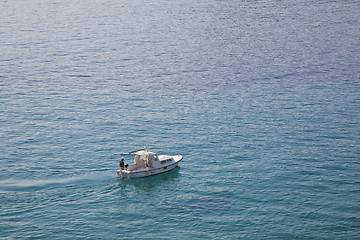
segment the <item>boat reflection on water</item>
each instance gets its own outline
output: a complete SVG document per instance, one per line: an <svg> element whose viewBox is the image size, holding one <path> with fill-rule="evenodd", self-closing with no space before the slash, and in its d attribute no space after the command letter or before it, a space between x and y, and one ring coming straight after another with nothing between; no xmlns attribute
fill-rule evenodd
<svg viewBox="0 0 360 240"><path fill-rule="evenodd" d="M181 176L180 170L180 166L177 167L171 171L161 174L152 176L151 178L139 178L131 179L131 181L125 181L121 179L117 180L120 182L119 183L118 185L122 188L135 187L137 191L138 190L142 191L143 192L152 192L155 188L168 186L173 182L177 182Z"/></svg>

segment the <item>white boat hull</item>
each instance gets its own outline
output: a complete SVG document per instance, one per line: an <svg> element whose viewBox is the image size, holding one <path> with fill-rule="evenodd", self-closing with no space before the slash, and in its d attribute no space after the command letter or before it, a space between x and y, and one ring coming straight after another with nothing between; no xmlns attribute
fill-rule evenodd
<svg viewBox="0 0 360 240"><path fill-rule="evenodd" d="M128 178L138 178L156 175L170 171L177 167L179 162L183 159L181 155L176 155L178 156L172 156L172 157L174 161L170 162L167 164L157 168L152 168L150 167L142 169L130 171L125 169L123 170L121 169L117 170L117 175L123 179Z"/></svg>

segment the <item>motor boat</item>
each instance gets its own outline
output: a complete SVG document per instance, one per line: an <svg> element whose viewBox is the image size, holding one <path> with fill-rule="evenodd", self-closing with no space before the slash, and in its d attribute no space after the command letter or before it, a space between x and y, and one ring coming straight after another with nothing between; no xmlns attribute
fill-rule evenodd
<svg viewBox="0 0 360 240"><path fill-rule="evenodd" d="M181 155L167 156L169 155L159 155L146 149L142 149L134 151L128 153L124 153L116 154L114 155L129 155L135 153L134 165L121 167L117 172L118 176L123 179L128 178L134 178L145 177L159 174L167 172L172 170L177 167L179 163L183 158Z"/></svg>

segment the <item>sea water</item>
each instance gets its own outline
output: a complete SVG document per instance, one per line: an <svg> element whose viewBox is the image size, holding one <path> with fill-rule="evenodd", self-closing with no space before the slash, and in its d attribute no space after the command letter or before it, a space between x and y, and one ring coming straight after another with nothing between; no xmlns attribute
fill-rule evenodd
<svg viewBox="0 0 360 240"><path fill-rule="evenodd" d="M0 239L360 239L360 43L360 4L354 0L315 1L307 0L271 1L207 0L192 1L144 0L61 0L1 0L0 5L0 221ZM184 155L178 168L168 173L142 179L120 180L116 174L120 158L113 153L134 150L145 147L159 154ZM128 156L124 161L130 165L134 160Z"/></svg>

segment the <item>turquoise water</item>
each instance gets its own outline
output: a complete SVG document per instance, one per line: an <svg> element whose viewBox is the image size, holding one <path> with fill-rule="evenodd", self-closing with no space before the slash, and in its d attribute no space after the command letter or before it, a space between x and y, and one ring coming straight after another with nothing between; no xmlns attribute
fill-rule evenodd
<svg viewBox="0 0 360 240"><path fill-rule="evenodd" d="M16 0L0 2L0 41L1 45L0 68L0 239L290 239L359 239L360 235L360 111L360 51L359 38L360 6L357 1L219 1L213 0L95 1ZM129 151L145 147L159 154L184 155L180 167L168 173L143 179L121 180L116 175L120 159L112 153ZM127 157L126 164L134 161Z"/></svg>

